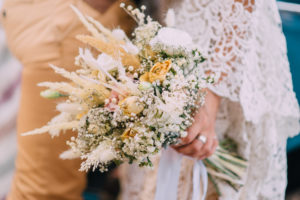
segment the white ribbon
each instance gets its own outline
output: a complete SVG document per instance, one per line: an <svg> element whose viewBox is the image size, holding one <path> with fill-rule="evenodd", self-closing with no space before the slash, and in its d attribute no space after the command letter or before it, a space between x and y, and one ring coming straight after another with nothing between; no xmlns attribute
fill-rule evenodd
<svg viewBox="0 0 300 200"><path fill-rule="evenodd" d="M200 200L200 182L202 181L203 186L202 188L202 192L203 194L201 199L204 200L206 196L208 184L208 178L207 171L205 166L201 160L197 160L194 165L193 172L193 191L192 200Z"/></svg>
<svg viewBox="0 0 300 200"><path fill-rule="evenodd" d="M162 152L162 154L159 165L156 190L155 200L177 200L177 190L180 172L181 165L181 161L183 156L171 148L170 147ZM206 168L201 160L197 160L194 165L193 172L193 191L192 200L200 200L200 183L202 180L203 188L203 193L202 200L205 200L207 188L207 173Z"/></svg>

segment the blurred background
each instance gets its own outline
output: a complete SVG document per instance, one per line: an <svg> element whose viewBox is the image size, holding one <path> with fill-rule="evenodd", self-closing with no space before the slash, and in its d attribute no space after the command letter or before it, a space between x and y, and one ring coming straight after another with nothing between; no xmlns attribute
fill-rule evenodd
<svg viewBox="0 0 300 200"><path fill-rule="evenodd" d="M9 190L10 183L13 175L14 167L14 161L16 154L16 118L18 109L18 105L20 85L20 79L21 67L17 60L9 53L5 41L5 35L0 25L0 200L4 199L5 195ZM300 0L290 0L286 1L278 1L278 4L283 24L283 30L287 40L289 62L290 61L294 88L298 101L300 100L300 19ZM300 200L300 135L288 140L287 150L288 158L288 175L287 200ZM115 194L119 189L115 187L110 187L110 185L118 185L115 179L107 178L107 174L94 173L89 175L89 184L84 195L85 200L114 199L114 196L106 196L110 193ZM2 4L3 0L0 0L0 9ZM104 184L104 179L110 180Z"/></svg>
<svg viewBox="0 0 300 200"><path fill-rule="evenodd" d="M20 86L20 77L21 67L19 63L12 57L7 48L5 41L5 36L1 26L0 27L0 199L2 200L9 189L11 180L13 175L14 164L14 160L16 155L16 119L18 108ZM2 0L0 0L0 8L2 4Z"/></svg>

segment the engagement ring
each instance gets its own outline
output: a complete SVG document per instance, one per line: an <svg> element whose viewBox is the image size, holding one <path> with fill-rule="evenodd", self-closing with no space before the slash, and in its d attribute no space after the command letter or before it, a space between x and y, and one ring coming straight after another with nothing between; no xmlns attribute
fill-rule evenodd
<svg viewBox="0 0 300 200"><path fill-rule="evenodd" d="M200 141L204 144L206 143L207 139L207 137L202 135L199 135L196 139Z"/></svg>

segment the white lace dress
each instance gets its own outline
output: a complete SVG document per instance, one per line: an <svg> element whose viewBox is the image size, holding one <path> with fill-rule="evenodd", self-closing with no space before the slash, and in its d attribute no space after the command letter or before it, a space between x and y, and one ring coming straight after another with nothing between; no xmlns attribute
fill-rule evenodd
<svg viewBox="0 0 300 200"><path fill-rule="evenodd" d="M216 131L220 139L227 135L239 143L239 153L250 161L245 186L237 191L232 189L224 183L219 183L222 196L218 199L225 200L283 200L286 186L286 138L293 136L299 132L299 107L292 86L291 75L287 58L286 42L281 29L281 22L275 0L170 0L165 3L167 8L174 8L176 15L176 26L190 33L198 47L207 54L207 71L220 77L216 84L211 88L214 92L223 97L216 124ZM158 160L153 170L141 169L135 166L123 166L121 183L122 189L121 199L128 200L140 199L145 200L154 198ZM191 177L192 169L187 162L183 162L181 178L178 188L178 199L182 200L189 199L192 188L191 183ZM214 192L211 187L209 193Z"/></svg>

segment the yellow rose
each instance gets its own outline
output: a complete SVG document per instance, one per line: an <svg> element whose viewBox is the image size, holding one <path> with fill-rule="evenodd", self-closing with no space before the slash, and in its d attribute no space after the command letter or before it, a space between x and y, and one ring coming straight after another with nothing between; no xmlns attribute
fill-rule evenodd
<svg viewBox="0 0 300 200"><path fill-rule="evenodd" d="M123 140L127 139L131 137L134 137L138 132L136 130L129 128L125 130L121 136L122 141Z"/></svg>
<svg viewBox="0 0 300 200"><path fill-rule="evenodd" d="M144 74L145 76L146 77L141 76L141 78L143 77L144 80L146 80L151 83L157 80L164 81L166 77L166 75L169 71L171 67L171 62L172 61L168 60L167 61L156 63L151 69L148 74L146 73Z"/></svg>
<svg viewBox="0 0 300 200"><path fill-rule="evenodd" d="M131 115L131 113L138 114L144 109L143 103L139 102L139 97L135 96L131 96L129 97L128 97L119 102L118 104L124 113L124 114L129 115Z"/></svg>

